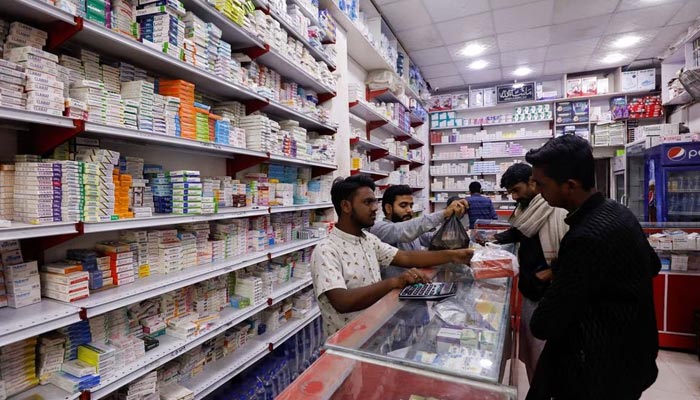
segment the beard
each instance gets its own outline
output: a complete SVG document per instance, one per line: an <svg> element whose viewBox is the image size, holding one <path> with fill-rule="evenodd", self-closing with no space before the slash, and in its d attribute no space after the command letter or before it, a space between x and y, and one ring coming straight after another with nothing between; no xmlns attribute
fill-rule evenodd
<svg viewBox="0 0 700 400"><path fill-rule="evenodd" d="M376 218L376 213L371 214L371 221L362 221L358 216L354 209L351 213L351 218L354 223L362 229L365 229L370 228L374 225Z"/></svg>
<svg viewBox="0 0 700 400"><path fill-rule="evenodd" d="M527 208L532 200L532 198L523 199L525 198L518 200L516 203L517 206L524 210L525 209Z"/></svg>
<svg viewBox="0 0 700 400"><path fill-rule="evenodd" d="M412 219L414 217L410 213L403 216L402 217L394 214L392 214L391 220L393 223L397 223L407 221Z"/></svg>

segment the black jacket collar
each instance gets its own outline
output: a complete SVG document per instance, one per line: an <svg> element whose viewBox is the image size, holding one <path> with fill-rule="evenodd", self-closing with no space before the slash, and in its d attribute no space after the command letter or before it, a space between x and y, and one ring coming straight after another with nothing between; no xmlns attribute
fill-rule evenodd
<svg viewBox="0 0 700 400"><path fill-rule="evenodd" d="M565 220L566 223L571 226L580 223L585 217L585 216L605 202L605 198L600 192L596 192L590 197L577 209L568 214Z"/></svg>

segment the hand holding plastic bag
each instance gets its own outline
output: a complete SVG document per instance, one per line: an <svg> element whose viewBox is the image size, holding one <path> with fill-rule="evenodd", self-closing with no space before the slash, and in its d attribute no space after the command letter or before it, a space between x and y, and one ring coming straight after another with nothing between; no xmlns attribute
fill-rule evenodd
<svg viewBox="0 0 700 400"><path fill-rule="evenodd" d="M470 241L466 230L459 219L456 214L453 214L440 228L433 237L430 243L429 250L438 250L459 249L468 248Z"/></svg>
<svg viewBox="0 0 700 400"><path fill-rule="evenodd" d="M509 277L515 277L519 272L519 265L516 256L512 253L495 244L488 243L483 247L478 245L474 245L474 253L470 264L474 279L485 279Z"/></svg>

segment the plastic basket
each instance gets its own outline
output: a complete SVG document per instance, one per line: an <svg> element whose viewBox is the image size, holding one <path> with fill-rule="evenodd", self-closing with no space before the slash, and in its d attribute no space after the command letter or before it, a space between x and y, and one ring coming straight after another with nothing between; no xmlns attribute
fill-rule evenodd
<svg viewBox="0 0 700 400"><path fill-rule="evenodd" d="M694 70L687 70L682 72L679 78L682 85L685 89L691 96L694 100L700 99L700 72L699 68Z"/></svg>

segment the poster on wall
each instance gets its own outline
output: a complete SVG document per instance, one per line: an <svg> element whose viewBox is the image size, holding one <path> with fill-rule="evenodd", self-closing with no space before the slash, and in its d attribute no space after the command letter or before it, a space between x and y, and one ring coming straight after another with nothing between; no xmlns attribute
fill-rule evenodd
<svg viewBox="0 0 700 400"><path fill-rule="evenodd" d="M502 85L497 86L497 103L508 103L513 102L535 100L535 85L534 81L529 83L526 83Z"/></svg>

